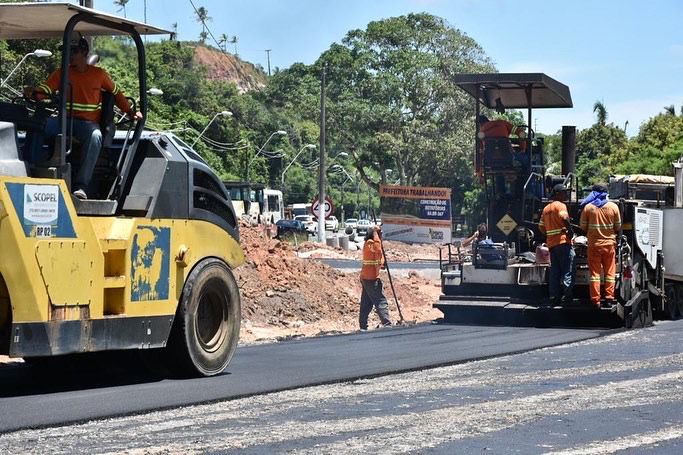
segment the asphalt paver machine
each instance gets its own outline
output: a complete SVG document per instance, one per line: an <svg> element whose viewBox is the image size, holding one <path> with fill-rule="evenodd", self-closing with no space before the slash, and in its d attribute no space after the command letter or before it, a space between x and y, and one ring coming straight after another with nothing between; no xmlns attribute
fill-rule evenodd
<svg viewBox="0 0 683 455"><path fill-rule="evenodd" d="M562 173L558 176L546 175L542 137L536 137L531 129L534 108L572 108L571 94L567 86L542 73L459 74L453 77L454 83L474 98L476 119L484 107L502 112L506 109L522 109L526 111L528 134L520 139L482 137L477 123L474 155L475 171L486 193L489 242L483 243L474 242L472 251L466 253L458 247L449 244L441 262L442 297L434 306L442 311L447 322L462 323L537 326L599 326L610 327L647 325L652 319L648 286L654 275L645 278L638 289L641 293L634 291L636 279L630 278L627 290L622 280L622 271L633 264L633 235L620 236L618 268L619 303L610 309L597 309L590 302L588 292L589 275L586 248L577 244L577 268L573 300L560 306L551 306L548 294L549 263L536 256L536 249L546 238L538 229L541 211L549 201L550 191L556 183L562 183L569 189L570 199L568 206L573 222L578 224L579 202L575 174L575 127L562 127ZM657 271L656 259L650 268Z"/></svg>
<svg viewBox="0 0 683 455"><path fill-rule="evenodd" d="M136 109L143 113L143 120L101 125L104 145L86 201L71 196L70 180L79 146L69 136L68 98L61 96L42 103L29 101L16 89L0 103L0 353L34 362L59 359L67 354L138 349L146 360L158 360L179 374L214 375L225 370L237 346L241 318L239 290L232 270L244 262L236 219L227 189L203 159L173 134L144 132L144 120L147 116L147 96L145 47L140 34L169 34L166 30L68 3L0 3L0 40L58 38L62 43L61 74L69 74L69 43L76 32L87 36L127 36L137 53L137 80ZM48 116L59 118L60 132L42 162L28 162L23 135L43 130ZM64 77L58 93L68 93L68 79ZM114 118L103 102L103 118Z"/></svg>

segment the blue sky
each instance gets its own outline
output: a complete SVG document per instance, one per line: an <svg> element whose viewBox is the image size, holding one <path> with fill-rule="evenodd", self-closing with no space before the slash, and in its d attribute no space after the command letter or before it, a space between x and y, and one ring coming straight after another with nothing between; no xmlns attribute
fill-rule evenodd
<svg viewBox="0 0 683 455"><path fill-rule="evenodd" d="M677 0L571 0L336 0L192 0L197 7L204 6L212 19L208 26L216 37L223 33L238 36L237 51L243 59L267 67L265 49L271 49L271 67L287 68L294 62L311 63L334 42L339 42L350 29L366 28L367 22L409 13L425 11L443 17L448 23L476 40L495 63L499 72L543 72L569 86L572 94L574 109L534 110L536 131L552 134L563 125L589 126L594 122L593 103L598 100L604 103L608 112L608 121L623 127L628 120L627 134L634 135L642 122L674 103L679 113L683 102L683 34L681 28L683 1ZM147 22L169 28L177 21L180 40L197 40L201 27L195 18L190 0L147 0ZM138 20L143 19L143 0L130 0L127 7L127 17ZM112 0L94 0L96 8L115 13L117 9Z"/></svg>

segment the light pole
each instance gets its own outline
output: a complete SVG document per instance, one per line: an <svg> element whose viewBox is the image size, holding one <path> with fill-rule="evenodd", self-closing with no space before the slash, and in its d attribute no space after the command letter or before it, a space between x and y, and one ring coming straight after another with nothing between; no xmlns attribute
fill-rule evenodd
<svg viewBox="0 0 683 455"><path fill-rule="evenodd" d="M259 149L255 155L251 159L247 164L246 173L246 180L249 181L250 179L250 167L253 161L259 156L266 146L275 135L286 136L287 132L283 130L278 130L273 132Z"/></svg>
<svg viewBox="0 0 683 455"><path fill-rule="evenodd" d="M19 62L10 72L6 77L0 84L1 89L11 77L14 73L23 63L29 56L34 56L40 58L48 57L52 56L52 52L48 50L36 49L35 51L25 54Z"/></svg>
<svg viewBox="0 0 683 455"><path fill-rule="evenodd" d="M281 186L284 190L285 174L289 168L296 160L302 152L306 149L315 149L317 145L311 144L307 144L302 147L301 148L290 162L284 169L282 172L281 179Z"/></svg>
<svg viewBox="0 0 683 455"><path fill-rule="evenodd" d="M230 117L233 115L232 112L228 111L222 111L217 113L216 113L213 118L209 121L205 128L202 131L197 137L193 143L192 142L191 148L194 148L194 146L199 140L207 130L209 127L219 116L224 117Z"/></svg>
<svg viewBox="0 0 683 455"><path fill-rule="evenodd" d="M346 171L344 167L338 164L335 164L331 167L334 169L340 170L346 177L341 186L341 222L343 226L345 219L344 196L344 191L345 185L347 181L355 182L354 178Z"/></svg>

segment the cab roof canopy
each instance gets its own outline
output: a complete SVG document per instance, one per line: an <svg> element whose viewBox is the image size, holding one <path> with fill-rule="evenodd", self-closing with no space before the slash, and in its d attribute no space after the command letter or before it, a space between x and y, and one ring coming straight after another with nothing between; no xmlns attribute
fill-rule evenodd
<svg viewBox="0 0 683 455"><path fill-rule="evenodd" d="M74 29L86 36L105 35L125 35L124 30L132 28L141 35L162 34L171 34L171 32L142 23L111 15L92 9L83 7L68 3L0 3L0 39L24 39L59 38L63 36L65 28L69 20L76 15L83 14L94 22L79 21ZM103 24L108 23L120 24L120 29L109 28Z"/></svg>
<svg viewBox="0 0 683 455"><path fill-rule="evenodd" d="M509 108L573 108L570 92L568 87L543 73L486 73L484 74L457 74L451 79L454 83L476 99L486 107L499 110Z"/></svg>

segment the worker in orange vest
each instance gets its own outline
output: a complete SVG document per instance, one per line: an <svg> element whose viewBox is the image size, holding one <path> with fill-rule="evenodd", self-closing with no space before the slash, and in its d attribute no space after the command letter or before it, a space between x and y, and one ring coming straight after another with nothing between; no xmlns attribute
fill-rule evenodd
<svg viewBox="0 0 683 455"><path fill-rule="evenodd" d="M584 206L580 219L580 228L586 232L588 241L588 262L590 274L590 294L591 302L597 307L601 307L600 298L601 275L604 271L605 300L601 306L611 308L614 303L616 256L616 236L621 228L621 218L618 206L608 200L607 187L603 184L597 184L592 187L592 193L582 201L581 205Z"/></svg>
<svg viewBox="0 0 683 455"><path fill-rule="evenodd" d="M82 143L82 157L78 172L73 181L73 195L80 199L88 199L87 193L96 163L102 149L102 133L99 125L102 115L102 92L106 91L114 95L116 105L132 119L142 120L142 113L134 110L124 94L104 69L88 64L89 43L79 33L75 33L70 43L69 93L67 106L69 119L73 119L72 134ZM27 136L29 158L31 162L38 162L46 158L42 156L43 140L55 137L58 133L59 123L57 117L50 117L42 134L35 133ZM56 93L61 86L61 68L53 72L46 81L35 87L28 87L25 94L30 98L41 100Z"/></svg>
<svg viewBox="0 0 683 455"><path fill-rule="evenodd" d="M383 291L383 284L380 278L380 271L384 264L381 236L381 230L379 226L375 226L368 229L363 247L363 256L362 267L360 275L362 290L359 315L359 324L361 330L367 330L369 315L374 305L374 307L380 319L382 326L390 326L391 322L388 309L388 303Z"/></svg>
<svg viewBox="0 0 683 455"><path fill-rule="evenodd" d="M558 184L553 187L551 198L553 202L544 207L538 229L547 236L546 243L550 251L550 261L549 294L552 305L565 304L571 302L572 296L575 265L575 254L572 244L573 232L566 204L567 197L566 188L563 184Z"/></svg>

